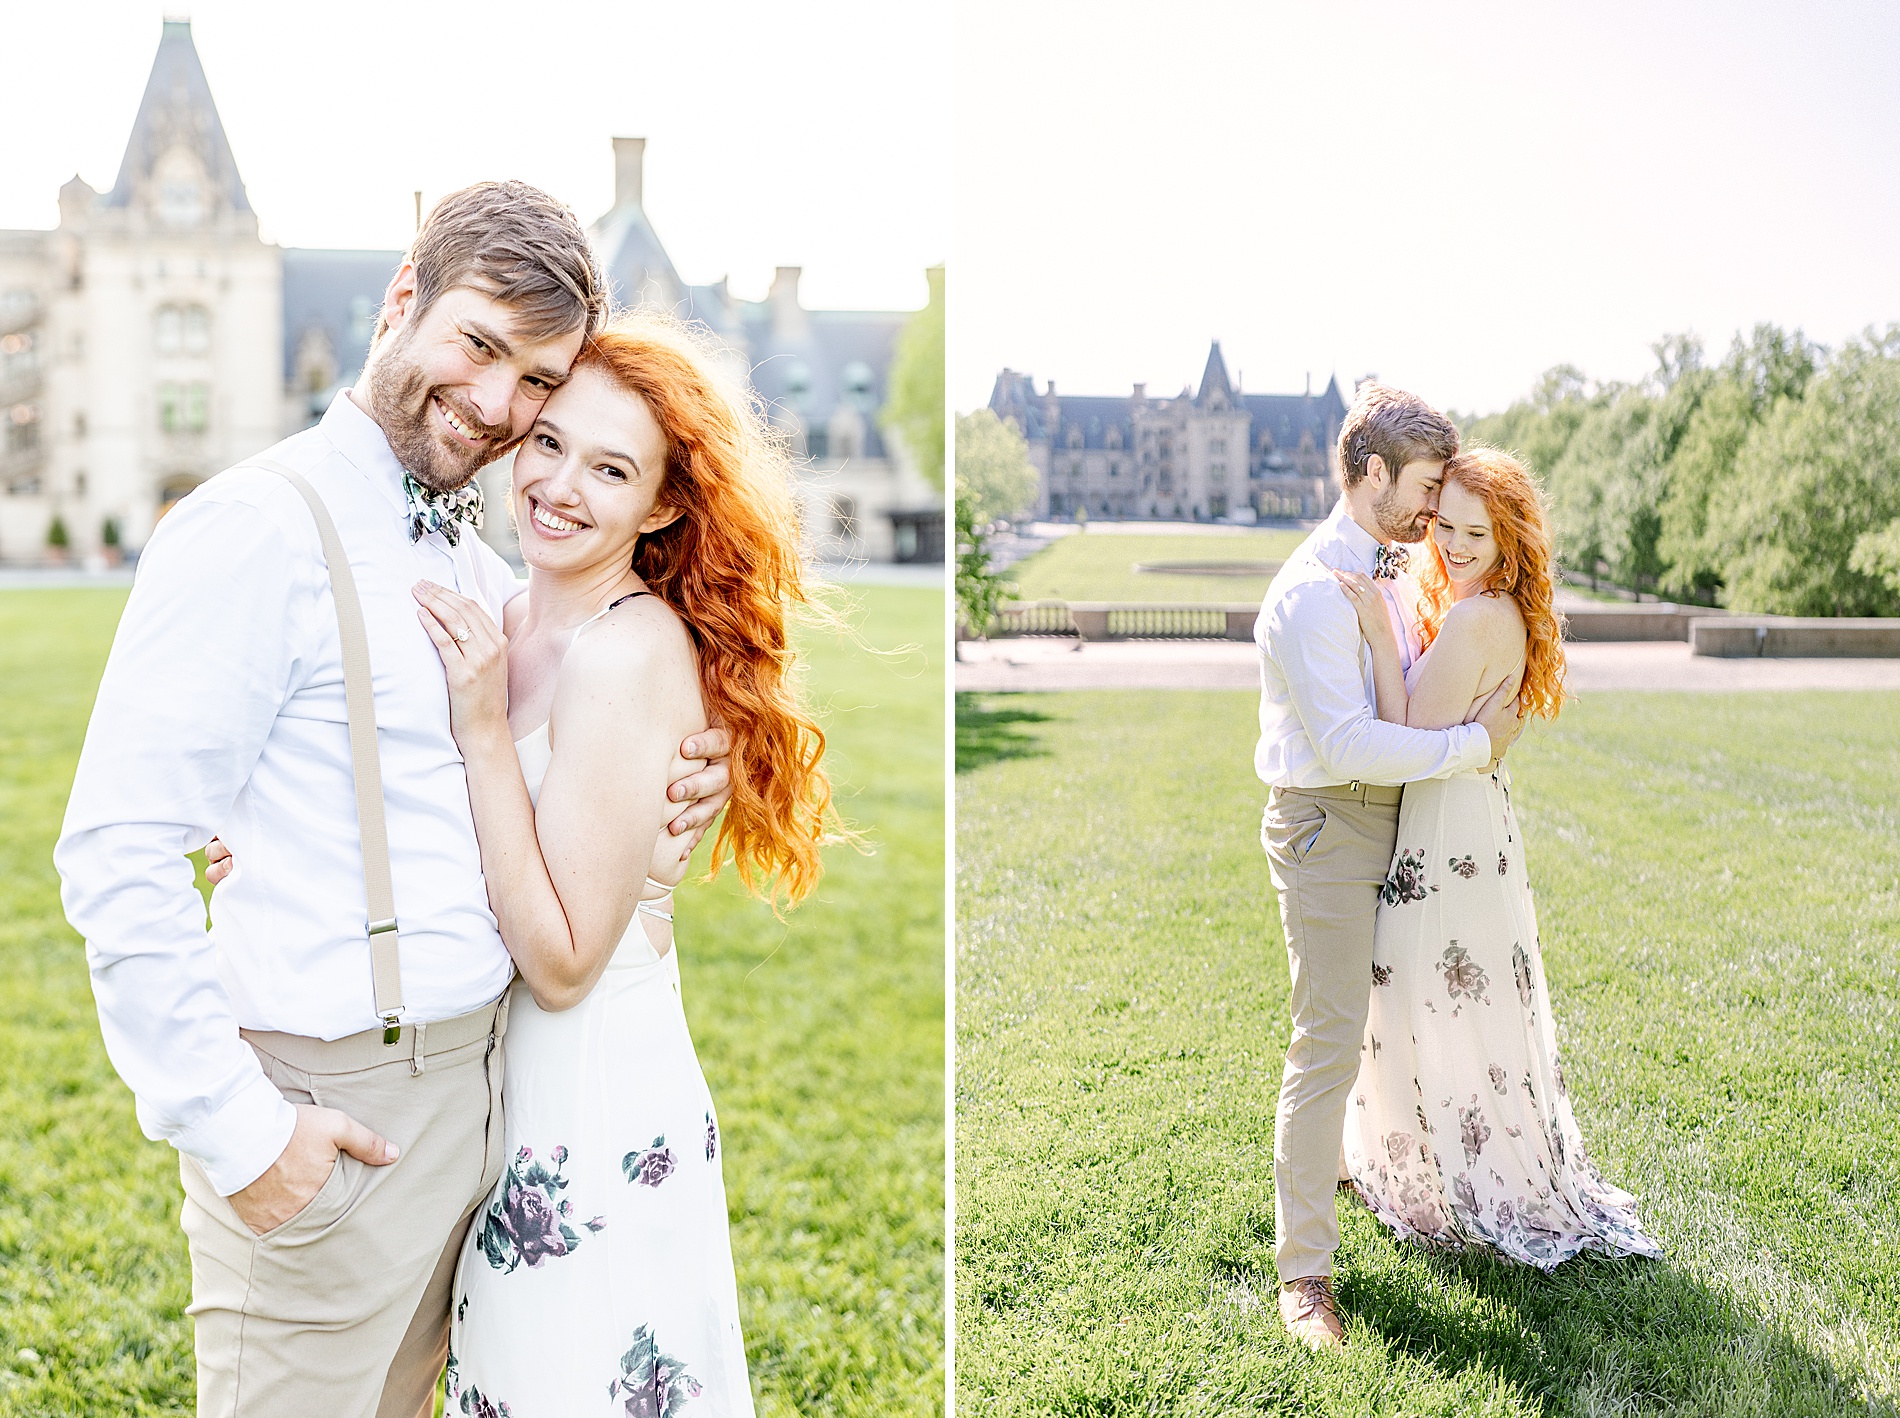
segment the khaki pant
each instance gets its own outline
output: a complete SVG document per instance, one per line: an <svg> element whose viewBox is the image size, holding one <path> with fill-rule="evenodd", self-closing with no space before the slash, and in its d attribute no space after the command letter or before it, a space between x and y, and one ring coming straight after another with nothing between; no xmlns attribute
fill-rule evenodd
<svg viewBox="0 0 1900 1418"><path fill-rule="evenodd" d="M1396 789L1370 788L1351 798L1274 788L1270 794L1261 831L1279 901L1290 966L1292 1031L1277 1110L1275 1143L1276 1267L1282 1281L1330 1273L1340 1236L1334 1202L1343 1132L1369 1010L1375 913L1394 850L1399 812ZM1390 802L1367 802L1366 797L1388 797Z"/></svg>
<svg viewBox="0 0 1900 1418"><path fill-rule="evenodd" d="M500 1001L477 1014L421 1028L405 1028L397 1045L385 1047L380 1029L331 1043L279 1034L245 1034L271 1080L289 1101L338 1108L396 1144L402 1152L397 1163L375 1168L341 1153L329 1179L303 1211L262 1236L254 1235L191 1159L180 1158L185 1195L182 1217L192 1261L199 1416L275 1418L298 1413L337 1418L428 1418L446 1354L453 1275L470 1220L500 1175L502 1165L501 1044L507 1013Z"/></svg>

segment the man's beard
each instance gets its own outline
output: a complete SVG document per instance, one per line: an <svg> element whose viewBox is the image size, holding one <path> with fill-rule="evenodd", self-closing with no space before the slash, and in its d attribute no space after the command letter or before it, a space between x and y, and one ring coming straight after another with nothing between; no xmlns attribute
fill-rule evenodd
<svg viewBox="0 0 1900 1418"><path fill-rule="evenodd" d="M1422 508L1407 515L1399 505L1399 491L1396 484L1392 484L1376 499L1372 511L1381 531L1388 540L1400 543L1417 543L1425 538L1430 523Z"/></svg>
<svg viewBox="0 0 1900 1418"><path fill-rule="evenodd" d="M507 428L485 424L472 410L443 386L429 386L421 368L406 358L408 329L390 337L365 374L371 414L382 428L399 463L420 485L438 492L454 491L470 483L482 467L507 453L520 439L506 439ZM481 445L470 449L448 442L430 426L430 405L437 398L467 427L485 437Z"/></svg>

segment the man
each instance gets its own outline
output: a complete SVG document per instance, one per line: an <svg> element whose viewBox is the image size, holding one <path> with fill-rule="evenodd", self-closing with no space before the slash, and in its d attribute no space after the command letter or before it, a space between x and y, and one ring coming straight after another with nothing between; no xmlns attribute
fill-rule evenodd
<svg viewBox="0 0 1900 1418"><path fill-rule="evenodd" d="M489 908L439 657L419 622L409 588L425 577L481 601L497 622L520 584L470 527L476 471L517 444L604 314L605 288L575 217L541 191L513 182L482 184L442 200L391 282L363 379L335 400L320 424L259 455L305 478L335 521L367 625L403 1008L389 1023L379 1018L336 605L312 508L279 473L243 464L214 478L175 508L149 541L103 677L56 854L69 919L84 936L108 1054L136 1096L142 1130L179 1149L191 1254L200 1414L428 1414L447 1347L449 1288L467 1223L500 1172L502 995L513 969ZM689 739L681 755L721 760L672 788L673 799L699 798L674 824L677 833L701 831L727 797L723 732ZM239 863L214 896L210 934L186 855L218 833Z"/></svg>
<svg viewBox="0 0 1900 1418"><path fill-rule="evenodd" d="M1445 462L1457 451L1457 432L1448 420L1411 395L1369 383L1362 387L1340 430L1337 453L1343 493L1332 514L1274 577L1255 626L1263 680L1255 771L1271 788L1261 831L1279 901L1290 965L1292 1030L1277 1112L1275 1150L1276 1252L1282 1321L1312 1347L1336 1347L1344 1334L1329 1277L1339 1235L1334 1203L1343 1129L1369 1008L1375 909L1395 848L1401 784L1481 767L1503 752L1519 727L1515 708L1503 688L1487 701L1477 722L1443 731L1418 730L1377 720L1371 665L1356 613L1331 572L1350 568L1379 577L1408 667L1419 651L1417 628L1390 582L1407 544L1421 541L1434 521Z"/></svg>

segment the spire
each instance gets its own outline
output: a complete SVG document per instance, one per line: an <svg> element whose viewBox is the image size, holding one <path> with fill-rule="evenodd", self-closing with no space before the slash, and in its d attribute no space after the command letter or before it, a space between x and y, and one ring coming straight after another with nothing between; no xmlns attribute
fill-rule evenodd
<svg viewBox="0 0 1900 1418"><path fill-rule="evenodd" d="M103 202L110 207L127 207L150 184L161 161L172 163L179 178L199 177L208 184L211 207L221 204L240 212L250 212L250 205L193 41L189 20L163 20L161 40L115 183ZM181 150L195 160L201 174L191 173L192 164L173 156Z"/></svg>
<svg viewBox="0 0 1900 1418"><path fill-rule="evenodd" d="M1227 373L1218 340L1212 342L1199 393L1195 401L1197 405L1206 405L1216 393L1225 405L1231 406L1234 401L1233 389Z"/></svg>

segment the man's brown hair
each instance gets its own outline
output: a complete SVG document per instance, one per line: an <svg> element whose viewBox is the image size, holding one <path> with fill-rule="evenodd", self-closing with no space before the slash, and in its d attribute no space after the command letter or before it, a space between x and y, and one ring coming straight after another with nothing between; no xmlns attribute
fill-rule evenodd
<svg viewBox="0 0 1900 1418"><path fill-rule="evenodd" d="M420 316L447 290L466 285L510 306L516 312L522 336L533 342L582 328L583 344L593 336L607 313L607 287L579 222L568 208L532 185L510 180L479 183L443 197L425 219L407 254L416 271L416 295L411 315ZM375 334L379 340L388 325L380 316Z"/></svg>
<svg viewBox="0 0 1900 1418"><path fill-rule="evenodd" d="M1370 382L1361 385L1340 429L1337 448L1341 482L1346 489L1355 486L1367 475L1369 458L1376 453L1380 457L1393 480L1406 463L1421 460L1449 460L1458 450L1459 434L1449 419L1412 394Z"/></svg>

